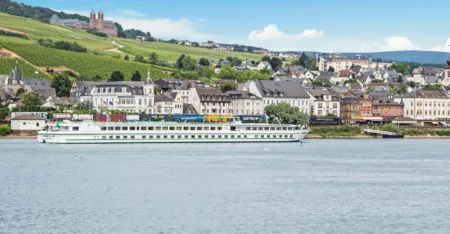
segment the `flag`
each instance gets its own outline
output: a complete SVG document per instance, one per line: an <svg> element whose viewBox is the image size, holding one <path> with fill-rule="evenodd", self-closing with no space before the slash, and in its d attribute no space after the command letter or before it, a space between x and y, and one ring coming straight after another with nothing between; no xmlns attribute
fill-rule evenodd
<svg viewBox="0 0 450 234"><path fill-rule="evenodd" d="M119 101L117 99L116 104L119 105Z"/></svg>
<svg viewBox="0 0 450 234"><path fill-rule="evenodd" d="M107 102L105 101L103 101L103 105L106 106L107 106Z"/></svg>
<svg viewBox="0 0 450 234"><path fill-rule="evenodd" d="M65 100L68 104L70 102L68 97L67 96Z"/></svg>
<svg viewBox="0 0 450 234"><path fill-rule="evenodd" d="M111 101L109 101L109 105L113 106L113 102Z"/></svg>

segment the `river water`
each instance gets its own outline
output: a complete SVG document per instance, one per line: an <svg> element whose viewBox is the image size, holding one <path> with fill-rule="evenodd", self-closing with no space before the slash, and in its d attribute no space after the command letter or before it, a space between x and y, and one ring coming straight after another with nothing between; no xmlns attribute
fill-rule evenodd
<svg viewBox="0 0 450 234"><path fill-rule="evenodd" d="M302 146L297 143L249 144L159 144L115 145L56 145L36 144L34 140L0 140L0 233L282 233L450 233L450 140L374 140L305 140Z"/></svg>

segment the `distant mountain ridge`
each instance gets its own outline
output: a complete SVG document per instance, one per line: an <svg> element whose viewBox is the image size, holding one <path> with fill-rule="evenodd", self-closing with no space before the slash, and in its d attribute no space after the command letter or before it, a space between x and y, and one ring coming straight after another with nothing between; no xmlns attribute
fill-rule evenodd
<svg viewBox="0 0 450 234"><path fill-rule="evenodd" d="M389 51L383 52L361 53L342 53L346 55L346 56L353 57L359 54L359 55L366 56L371 55L375 59L381 59L384 61L388 61L393 60L391 61L406 62L413 62L425 64L445 64L447 59L450 57L450 53L446 52L426 51L411 50L409 51Z"/></svg>

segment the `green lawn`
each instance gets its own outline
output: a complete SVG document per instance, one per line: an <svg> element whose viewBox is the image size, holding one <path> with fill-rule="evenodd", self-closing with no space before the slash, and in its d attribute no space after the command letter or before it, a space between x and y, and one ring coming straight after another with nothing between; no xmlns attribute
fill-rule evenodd
<svg viewBox="0 0 450 234"><path fill-rule="evenodd" d="M17 60L18 61L20 70L24 73L24 77L29 78L48 78L47 74L42 73L36 69L32 66L26 63L21 60ZM14 68L16 62L16 59L8 58L0 58L0 74L5 75L10 73Z"/></svg>

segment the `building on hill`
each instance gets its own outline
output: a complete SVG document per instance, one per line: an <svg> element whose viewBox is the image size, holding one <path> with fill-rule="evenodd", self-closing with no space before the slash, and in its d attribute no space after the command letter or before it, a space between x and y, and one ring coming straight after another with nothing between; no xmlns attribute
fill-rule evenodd
<svg viewBox="0 0 450 234"><path fill-rule="evenodd" d="M258 97L255 95L247 91L229 91L225 94L229 96L229 97L231 101L231 106L232 106L230 114L239 115L263 115L264 111L263 106L263 102L262 98Z"/></svg>
<svg viewBox="0 0 450 234"><path fill-rule="evenodd" d="M313 103L312 114L312 115L319 116L326 116L330 114L332 114L336 116L340 116L340 101L338 97L332 92L327 88L316 88L318 89L314 89L308 90L308 91L311 96L311 103Z"/></svg>
<svg viewBox="0 0 450 234"><path fill-rule="evenodd" d="M96 14L93 9L90 14L90 22L82 21L75 19L60 19L55 13L50 19L50 23L78 29L83 30L95 30L102 33L107 34L105 35L116 37L118 34L118 30L113 21L104 20L104 14L102 10L99 11L96 18Z"/></svg>
<svg viewBox="0 0 450 234"><path fill-rule="evenodd" d="M46 78L28 78L24 77L23 72L20 71L18 62L17 60L14 69L7 75L0 75L0 90L3 90L4 95L11 97L15 96L16 91L21 88L27 93L35 92L46 98L50 96L56 96L55 91L50 84Z"/></svg>
<svg viewBox="0 0 450 234"><path fill-rule="evenodd" d="M405 104L404 116L409 117L415 120L422 121L437 121L441 120L445 121L450 120L450 95L444 91L432 90L418 90L405 94L394 97L396 101L403 100Z"/></svg>

